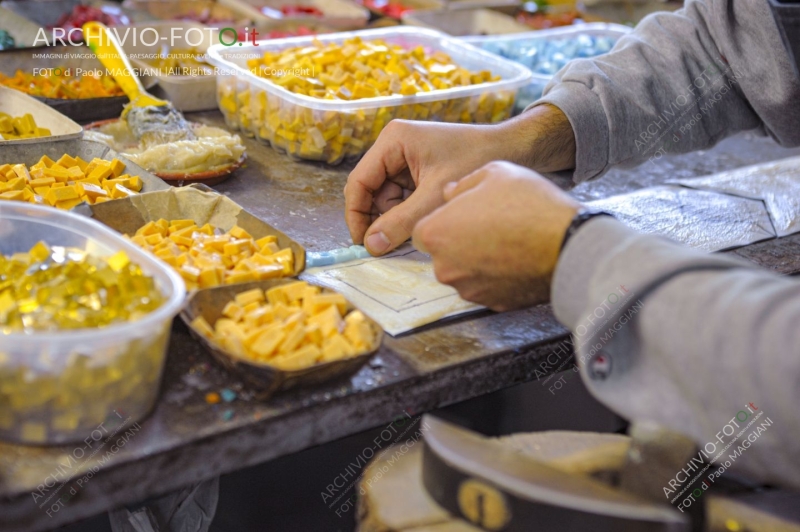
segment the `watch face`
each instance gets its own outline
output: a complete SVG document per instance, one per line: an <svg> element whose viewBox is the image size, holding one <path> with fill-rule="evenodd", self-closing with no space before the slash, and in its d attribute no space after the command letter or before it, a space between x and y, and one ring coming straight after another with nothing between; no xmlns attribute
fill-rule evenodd
<svg viewBox="0 0 800 532"><path fill-rule="evenodd" d="M610 375L612 366L612 358L607 352L601 351L591 359L587 365L590 377L596 380L605 380Z"/></svg>

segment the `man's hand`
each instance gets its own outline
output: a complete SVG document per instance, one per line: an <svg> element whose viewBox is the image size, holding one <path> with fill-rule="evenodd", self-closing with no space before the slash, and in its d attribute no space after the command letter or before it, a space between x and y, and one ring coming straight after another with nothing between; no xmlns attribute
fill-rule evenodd
<svg viewBox="0 0 800 532"><path fill-rule="evenodd" d="M414 243L418 249L431 254L437 279L456 288L463 298L499 311L521 308L549 300L550 285L565 232L580 207L579 203L548 180L534 172L510 163L493 162L460 180L445 187L444 198L447 203L419 222L414 230Z"/></svg>
<svg viewBox="0 0 800 532"><path fill-rule="evenodd" d="M345 191L347 223L354 243L363 243L373 255L381 255L395 248L407 240L418 221L444 203L442 191L445 184L459 179L493 160L506 160L526 165L541 171L553 171L571 168L574 163L575 145L571 126L561 111L549 105L541 105L512 120L496 125L470 125L394 120L383 130L376 142L350 174Z"/></svg>
<svg viewBox="0 0 800 532"><path fill-rule="evenodd" d="M345 190L346 218L354 244L363 242L372 255L381 255L397 247L408 239L417 221L443 203L442 191L445 184L460 178L490 161L492 153L487 149L490 133L484 126L393 120L382 132L376 142L350 174Z"/></svg>

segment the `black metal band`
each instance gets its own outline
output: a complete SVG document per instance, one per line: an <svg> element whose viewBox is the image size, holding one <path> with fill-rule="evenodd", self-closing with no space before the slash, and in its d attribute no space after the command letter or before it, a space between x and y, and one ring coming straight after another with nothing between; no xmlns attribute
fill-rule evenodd
<svg viewBox="0 0 800 532"><path fill-rule="evenodd" d="M422 472L423 485L428 493L438 504L452 515L463 519L484 530L508 532L529 532L533 530L552 531L566 531L589 530L593 532L654 532L687 531L688 528L675 527L675 523L661 523L635 516L609 515L588 509L561 507L516 496L508 490L491 482L465 473L449 464L426 445L423 449ZM467 489L470 483L474 483L473 489Z"/></svg>
<svg viewBox="0 0 800 532"><path fill-rule="evenodd" d="M614 217L611 213L595 209L586 208L582 208L575 215L565 233L560 249L560 251L563 251L568 241L580 228L583 224L592 219L599 216L607 216Z"/></svg>

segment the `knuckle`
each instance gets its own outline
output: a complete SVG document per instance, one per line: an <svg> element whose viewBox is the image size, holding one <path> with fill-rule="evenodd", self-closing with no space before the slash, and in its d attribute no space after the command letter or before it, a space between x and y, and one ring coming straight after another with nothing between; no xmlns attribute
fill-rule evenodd
<svg viewBox="0 0 800 532"><path fill-rule="evenodd" d="M482 169L491 175L503 173L503 172L507 171L507 163L503 161L491 161L484 166Z"/></svg>
<svg viewBox="0 0 800 532"><path fill-rule="evenodd" d="M437 281L443 284L450 285L457 281L457 275L455 275L451 269L447 267L440 264L440 265L434 267L434 273Z"/></svg>
<svg viewBox="0 0 800 532"><path fill-rule="evenodd" d="M404 129L408 125L408 121L400 119L392 119L384 128L383 132L380 134L385 137L393 135L398 133Z"/></svg>
<svg viewBox="0 0 800 532"><path fill-rule="evenodd" d="M398 213L396 221L398 225L407 235L411 235L414 231L415 227L415 221L408 213L402 212L403 213ZM426 243L424 239L422 243Z"/></svg>
<svg viewBox="0 0 800 532"><path fill-rule="evenodd" d="M459 293L462 298L467 301L475 303L481 303L481 291L471 286L467 286L459 289Z"/></svg>
<svg viewBox="0 0 800 532"><path fill-rule="evenodd" d="M431 224L423 221L418 223L414 229L413 235L415 239L419 241L423 245L425 249L430 250L433 248L433 233L430 227Z"/></svg>
<svg viewBox="0 0 800 532"><path fill-rule="evenodd" d="M434 265L434 271L436 278L440 283L452 286L460 293L465 287L461 286L466 277L458 267L454 267L450 264L441 260L439 260L437 264Z"/></svg>

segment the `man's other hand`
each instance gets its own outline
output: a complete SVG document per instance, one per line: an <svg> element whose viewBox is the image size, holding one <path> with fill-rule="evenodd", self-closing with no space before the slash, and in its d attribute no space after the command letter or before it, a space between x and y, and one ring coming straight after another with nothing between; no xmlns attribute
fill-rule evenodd
<svg viewBox="0 0 800 532"><path fill-rule="evenodd" d="M346 220L354 244L364 243L372 255L382 255L397 247L410 237L416 223L444 203L443 185L461 178L494 160L512 161L545 172L573 168L575 155L574 135L566 116L557 108L542 104L512 120L494 125L472 125L394 120L383 130L376 142L350 174L345 190Z"/></svg>
<svg viewBox="0 0 800 532"><path fill-rule="evenodd" d="M488 149L490 131L484 126L392 120L382 132L376 142L350 174L345 190L346 219L354 244L363 242L372 255L381 255L397 247L409 238L416 223L443 203L442 191L445 184L458 179L482 166L492 159L492 150Z"/></svg>
<svg viewBox="0 0 800 532"><path fill-rule="evenodd" d="M445 187L443 196L446 203L417 224L413 234L416 247L432 256L435 273L438 280L455 288L464 299L501 311L521 308L549 300L550 285L565 232L580 207L579 203L552 183L535 172L507 162L492 162L457 182L450 183Z"/></svg>

